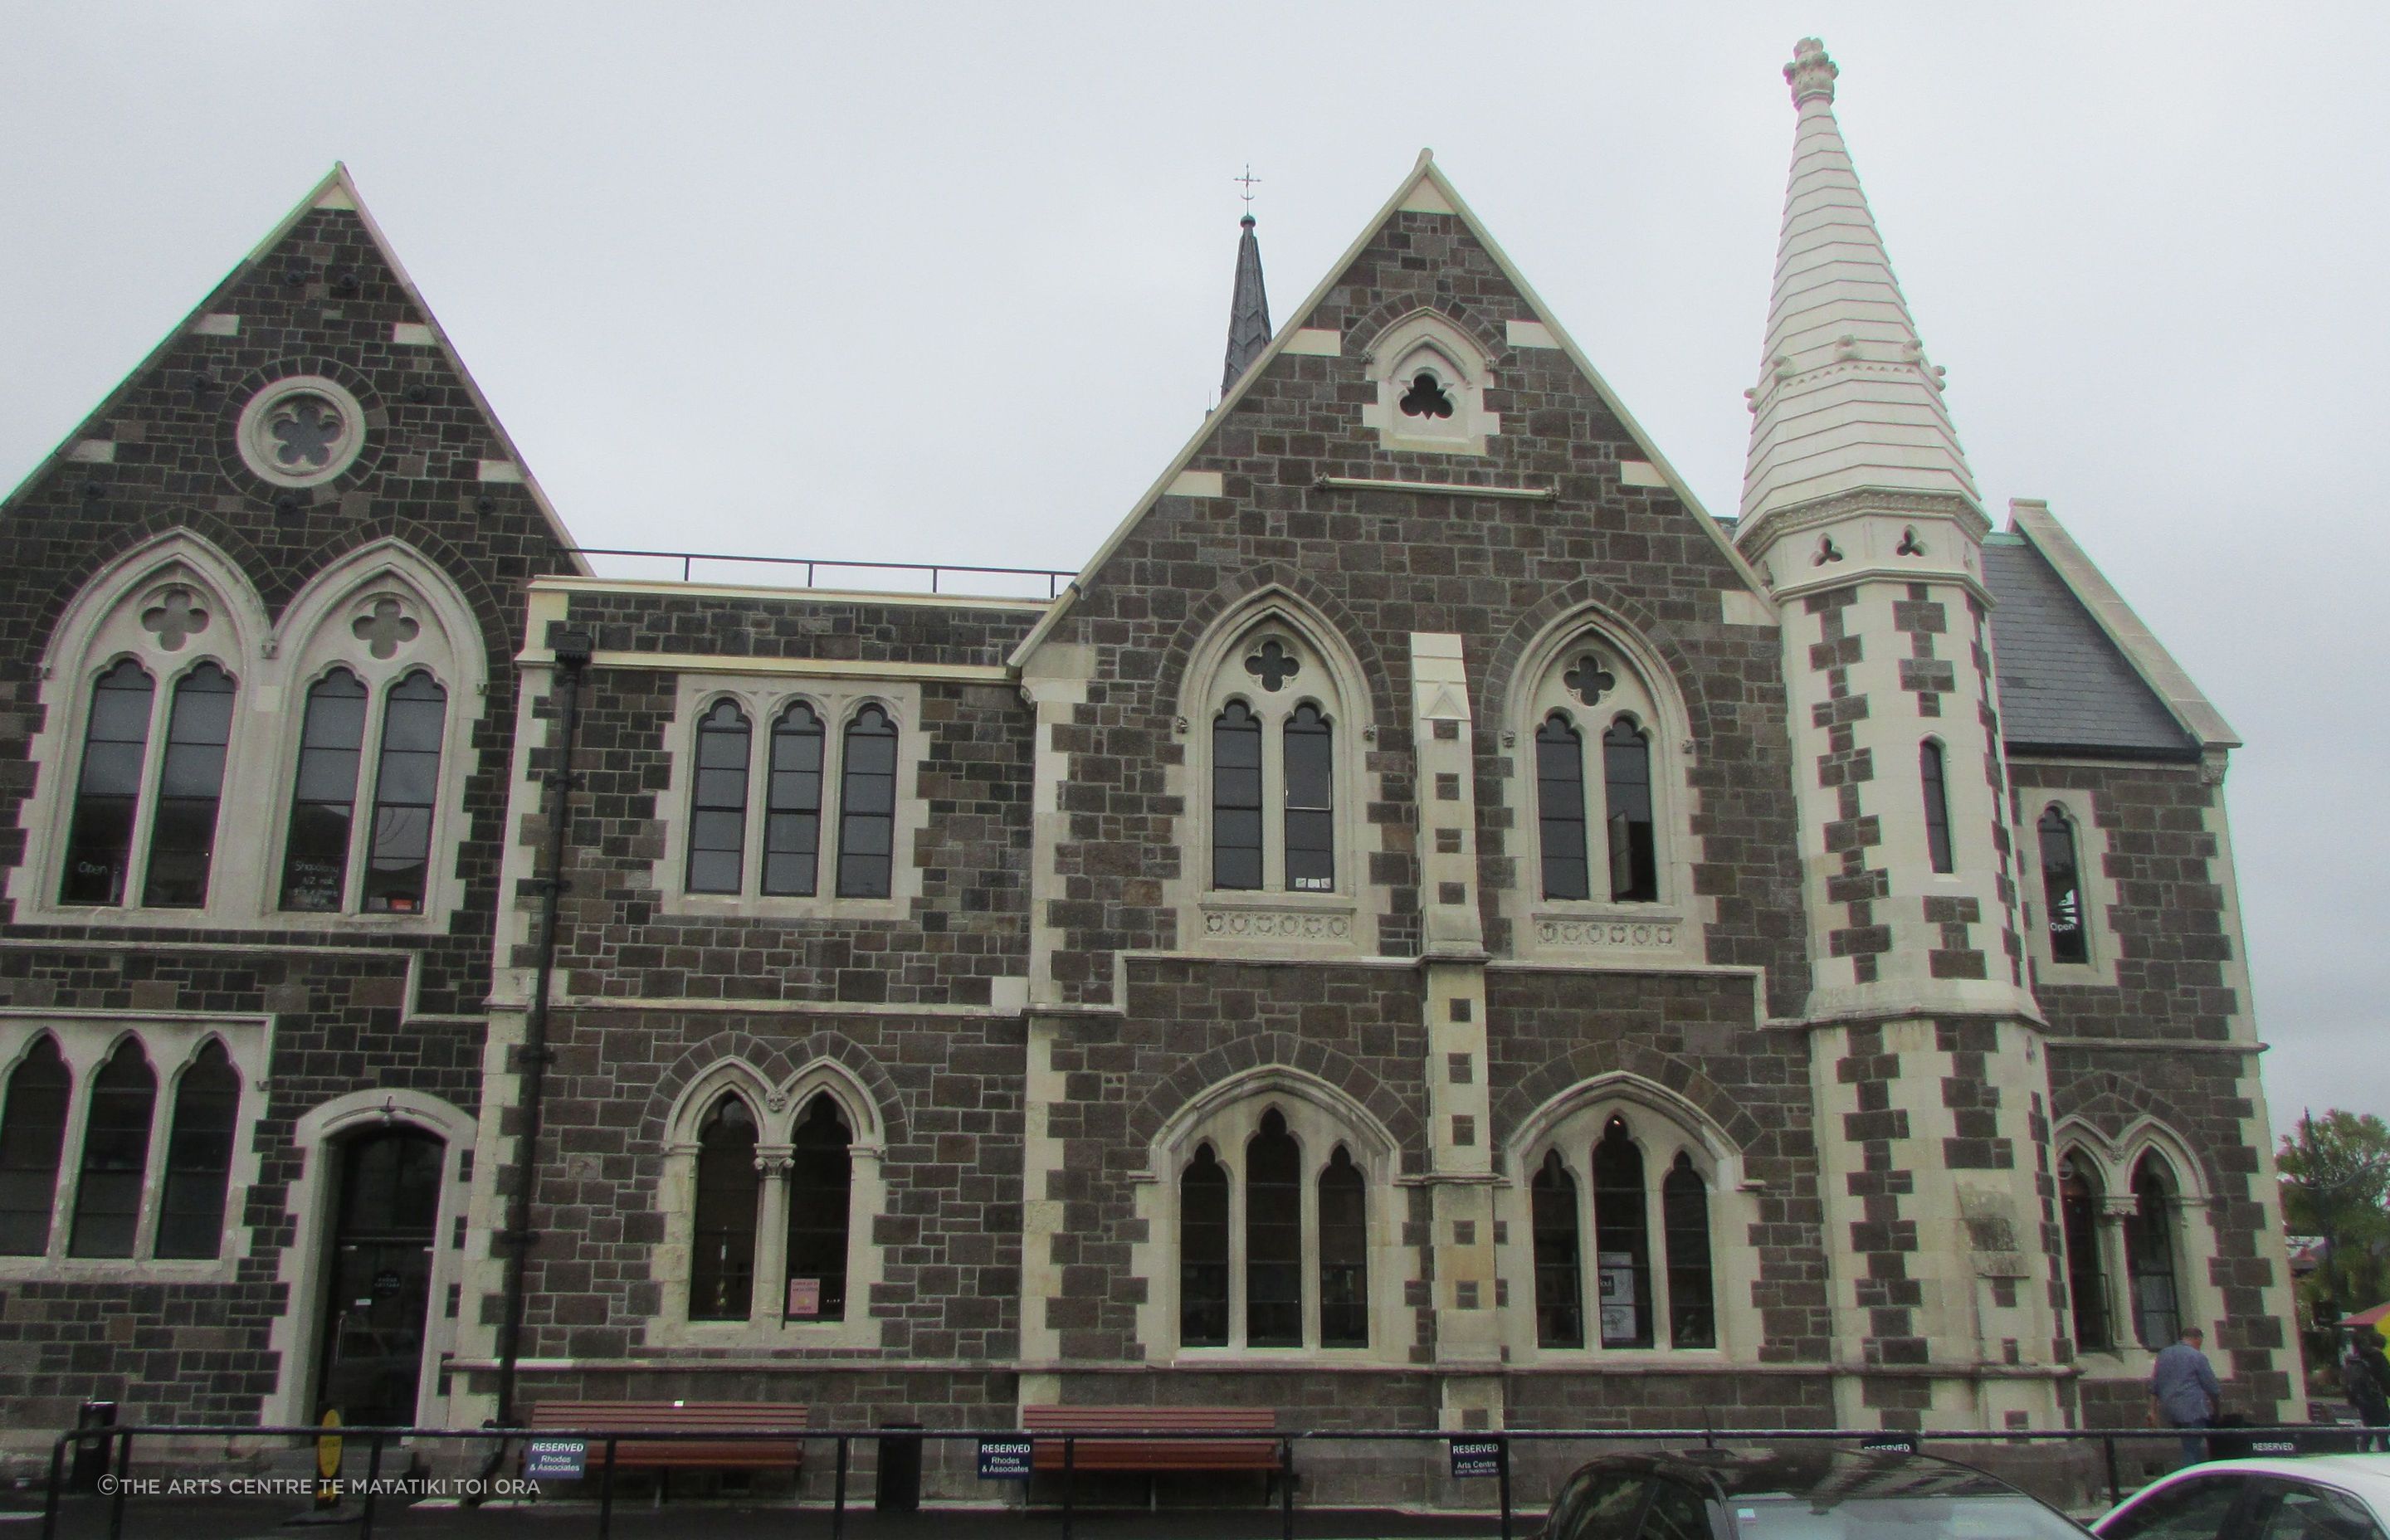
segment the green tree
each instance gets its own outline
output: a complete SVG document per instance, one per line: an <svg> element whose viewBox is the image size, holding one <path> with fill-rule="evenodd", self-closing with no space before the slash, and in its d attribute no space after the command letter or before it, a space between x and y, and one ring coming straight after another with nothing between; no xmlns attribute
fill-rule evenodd
<svg viewBox="0 0 2390 1540"><path fill-rule="evenodd" d="M2322 1264L2301 1289L2306 1303L2331 1300L2344 1315L2390 1300L2390 1125L2378 1116L2330 1110L2320 1117L2303 1114L2294 1134L2283 1136L2278 1156L2283 1219L2290 1233L2322 1237L2325 1243Z"/></svg>

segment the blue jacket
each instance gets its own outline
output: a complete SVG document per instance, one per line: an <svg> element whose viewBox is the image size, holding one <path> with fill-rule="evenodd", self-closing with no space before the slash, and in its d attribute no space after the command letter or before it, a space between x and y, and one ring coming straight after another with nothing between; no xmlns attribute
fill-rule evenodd
<svg viewBox="0 0 2390 1540"><path fill-rule="evenodd" d="M2203 1351L2179 1341L2158 1354L2150 1383L2151 1392L2168 1421L2178 1426L2204 1423L2214 1417L2220 1403L2220 1386Z"/></svg>

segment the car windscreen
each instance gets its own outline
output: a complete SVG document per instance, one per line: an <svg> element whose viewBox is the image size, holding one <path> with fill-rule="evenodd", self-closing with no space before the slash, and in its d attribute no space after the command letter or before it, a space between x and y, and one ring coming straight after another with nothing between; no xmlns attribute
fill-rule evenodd
<svg viewBox="0 0 2390 1540"><path fill-rule="evenodd" d="M2086 1532L2032 1498L2017 1494L1856 1497L1822 1507L1805 1498L1769 1495L1736 1497L1728 1501L1738 1540L2084 1540Z"/></svg>

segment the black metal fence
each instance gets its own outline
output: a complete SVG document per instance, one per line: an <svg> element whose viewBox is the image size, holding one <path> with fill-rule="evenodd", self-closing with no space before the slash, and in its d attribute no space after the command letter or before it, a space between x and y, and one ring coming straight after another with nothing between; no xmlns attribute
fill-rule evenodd
<svg viewBox="0 0 2390 1540"><path fill-rule="evenodd" d="M895 561L844 560L652 549L576 547L574 553L585 557L601 557L679 563L681 581L691 582L700 563L713 570L761 566L792 577L797 568L803 571L803 587L816 587L821 571L842 574L927 574L928 593L937 595L943 580L958 575L1023 581L1019 585L1043 584L1047 599L1058 597L1062 587L1079 575L1073 571L943 563L935 564ZM917 575L903 580L917 583L924 580Z"/></svg>
<svg viewBox="0 0 2390 1540"><path fill-rule="evenodd" d="M2059 1443L2100 1444L2109 1501L2120 1501L2126 1491L2118 1458L2119 1446L2156 1442L2171 1447L2184 1435L2178 1430L1927 1431L1917 1432L1817 1429L1524 1430L1481 1432L1405 1430L1237 1431L1167 1429L1074 1432L894 1428L758 1429L729 1431L686 1430L521 1430L225 1425L134 1425L70 1431L58 1436L51 1448L41 1540L55 1540L73 1456L75 1470L103 1472L98 1483L109 1508L109 1540L122 1540L137 1439L338 1439L367 1448L356 1522L365 1540L374 1535L386 1455L397 1445L447 1442L490 1445L480 1485L486 1494L505 1496L521 1479L496 1476L510 1444L580 1443L586 1464L582 1480L597 1482L594 1535L610 1540L619 1449L624 1444L803 1443L834 1447L834 1476L826 1515L830 1540L844 1540L851 1457L856 1445L977 1444L983 1467L990 1445L1005 1446L1018 1458L1023 1445L1060 1446L1059 1515L1061 1540L1073 1540L1081 1446L1107 1442L1277 1445L1273 1480L1282 1540L1297 1540L1298 1445L1368 1442L1450 1445L1454 1477L1483 1476L1495 1482L1495 1519L1502 1540L1515 1535L1510 1457L1518 1446L1565 1443L1656 1444L1698 1447L1831 1441L1868 1448L1931 1452L1937 1444L1983 1448ZM2363 1448L2367 1431L2334 1424L2232 1429L2226 1436L2253 1455L2301 1455Z"/></svg>

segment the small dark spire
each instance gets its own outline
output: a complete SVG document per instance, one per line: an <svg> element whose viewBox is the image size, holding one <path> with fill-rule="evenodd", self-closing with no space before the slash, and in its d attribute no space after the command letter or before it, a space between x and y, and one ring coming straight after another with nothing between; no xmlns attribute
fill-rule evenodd
<svg viewBox="0 0 2390 1540"><path fill-rule="evenodd" d="M1253 215L1249 212L1242 217L1222 387L1224 396L1269 343L1271 330Z"/></svg>

